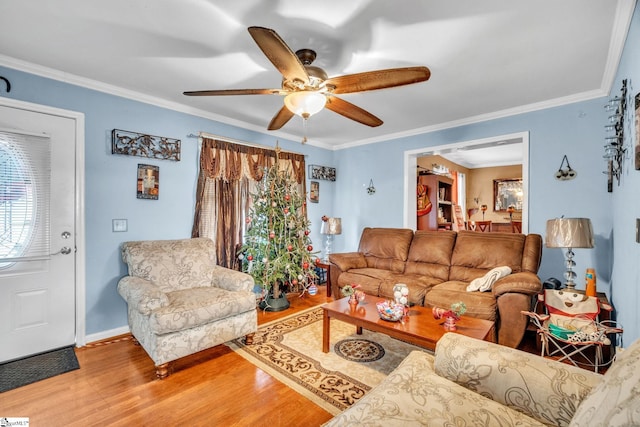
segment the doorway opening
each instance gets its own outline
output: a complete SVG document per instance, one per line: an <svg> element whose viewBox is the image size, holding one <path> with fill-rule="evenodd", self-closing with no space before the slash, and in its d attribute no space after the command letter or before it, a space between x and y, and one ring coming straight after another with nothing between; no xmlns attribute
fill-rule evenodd
<svg viewBox="0 0 640 427"><path fill-rule="evenodd" d="M498 159L502 146L519 146L522 166L523 193L522 200L522 233L528 233L529 155L529 132L523 132L492 137L421 148L404 152L404 192L403 215L403 226L415 230L417 229L417 220L416 216L417 204L416 196L417 192L417 186L418 158L438 154L471 154L474 161L473 168L484 167L481 161L488 167L499 165Z"/></svg>

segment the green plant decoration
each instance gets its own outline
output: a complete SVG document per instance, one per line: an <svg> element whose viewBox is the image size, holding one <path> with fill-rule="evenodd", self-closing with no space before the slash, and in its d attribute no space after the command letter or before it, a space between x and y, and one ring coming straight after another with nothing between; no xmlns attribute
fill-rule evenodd
<svg viewBox="0 0 640 427"><path fill-rule="evenodd" d="M266 169L263 179L258 185L256 193L251 195L253 203L246 219L247 227L244 244L241 248L239 257L244 271L251 275L258 284L275 298L279 298L281 291L304 291L316 277L312 256L313 247L309 234L310 223L306 216L306 197L297 190L298 186L290 170L280 170L280 165L277 159L275 165Z"/></svg>

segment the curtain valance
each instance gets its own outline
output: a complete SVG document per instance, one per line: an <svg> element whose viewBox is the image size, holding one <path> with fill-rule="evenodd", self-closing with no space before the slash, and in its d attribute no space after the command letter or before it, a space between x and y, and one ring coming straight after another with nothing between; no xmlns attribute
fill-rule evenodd
<svg viewBox="0 0 640 427"><path fill-rule="evenodd" d="M206 177L212 179L218 178L227 181L235 181L246 178L256 181L261 181L265 168L270 167L275 163L276 155L280 160L280 168L290 168L298 184L302 184L304 180L305 155L281 151L278 147L271 149L254 147L203 137L200 164L201 171L205 173Z"/></svg>

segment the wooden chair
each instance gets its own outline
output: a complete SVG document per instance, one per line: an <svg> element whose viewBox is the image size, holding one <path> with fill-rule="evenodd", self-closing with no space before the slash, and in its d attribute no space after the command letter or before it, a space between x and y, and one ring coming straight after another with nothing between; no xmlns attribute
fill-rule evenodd
<svg viewBox="0 0 640 427"><path fill-rule="evenodd" d="M492 222L490 221L475 221L476 226L476 230L482 232L491 232L491 226Z"/></svg>
<svg viewBox="0 0 640 427"><path fill-rule="evenodd" d="M455 204L454 207L454 217L455 221L454 222L456 231L459 230L463 230L467 229L463 214L460 205Z"/></svg>
<svg viewBox="0 0 640 427"><path fill-rule="evenodd" d="M511 220L511 228L513 233L522 233L522 221Z"/></svg>

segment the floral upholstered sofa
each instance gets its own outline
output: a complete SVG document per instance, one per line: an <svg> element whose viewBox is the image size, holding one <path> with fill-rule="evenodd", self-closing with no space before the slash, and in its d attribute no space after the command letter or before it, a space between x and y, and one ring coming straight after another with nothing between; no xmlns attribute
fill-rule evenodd
<svg viewBox="0 0 640 427"><path fill-rule="evenodd" d="M122 244L122 259L128 265L128 274L118 282L118 291L128 304L128 322L132 334L155 363L157 378L163 378L170 374L170 362L183 357L243 336L250 343L257 328L256 298L253 292L254 280L250 275L216 265L216 255L213 240L205 238L175 240L133 241Z"/></svg>
<svg viewBox="0 0 640 427"><path fill-rule="evenodd" d="M640 339L618 355L616 360L604 375L514 349L448 332L437 344L435 356L415 350L381 383L355 404L324 425L333 427L340 426L505 426L640 426Z"/></svg>

